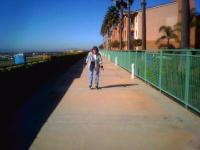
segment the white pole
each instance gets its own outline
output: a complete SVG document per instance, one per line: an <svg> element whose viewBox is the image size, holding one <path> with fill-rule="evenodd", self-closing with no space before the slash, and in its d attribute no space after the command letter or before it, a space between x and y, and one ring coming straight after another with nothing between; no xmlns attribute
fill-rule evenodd
<svg viewBox="0 0 200 150"><path fill-rule="evenodd" d="M115 58L115 66L117 66L118 65L117 58L116 56Z"/></svg>
<svg viewBox="0 0 200 150"><path fill-rule="evenodd" d="M134 71L135 73L134 66L136 65L132 64L131 69L132 67L132 71L131 78L134 79Z"/></svg>

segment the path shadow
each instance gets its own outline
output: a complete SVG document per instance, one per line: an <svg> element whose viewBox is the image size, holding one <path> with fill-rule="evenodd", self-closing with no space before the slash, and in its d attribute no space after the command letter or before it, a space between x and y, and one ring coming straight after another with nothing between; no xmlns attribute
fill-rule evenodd
<svg viewBox="0 0 200 150"><path fill-rule="evenodd" d="M0 148L3 149L15 150L17 149L24 150L29 149L29 148L40 130L51 114L55 109L67 91L71 84L75 78L79 78L83 70L82 66L81 68L82 61L80 61L72 66L68 71L60 76L50 83L47 83L37 91L34 95L34 96L27 100L27 101L14 115L14 116L6 121L2 122L4 123L0 125L2 131L1 134L0 139L1 137L1 143Z"/></svg>
<svg viewBox="0 0 200 150"><path fill-rule="evenodd" d="M139 84L113 84L115 85L111 85L101 86L100 89L109 88L113 88L122 87L126 87L135 86Z"/></svg>

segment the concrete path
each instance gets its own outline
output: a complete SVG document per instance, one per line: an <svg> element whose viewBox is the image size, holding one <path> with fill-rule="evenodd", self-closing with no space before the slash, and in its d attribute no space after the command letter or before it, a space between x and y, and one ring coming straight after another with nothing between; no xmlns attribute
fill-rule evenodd
<svg viewBox="0 0 200 150"><path fill-rule="evenodd" d="M200 150L200 118L187 110L158 91L138 79L131 80L129 73L104 59L104 64L105 70L101 72L101 90L90 90L87 86L87 69L84 70L80 77L75 79L59 103L43 126L30 148L32 150L105 150ZM77 69L73 66L66 76L66 79Z"/></svg>

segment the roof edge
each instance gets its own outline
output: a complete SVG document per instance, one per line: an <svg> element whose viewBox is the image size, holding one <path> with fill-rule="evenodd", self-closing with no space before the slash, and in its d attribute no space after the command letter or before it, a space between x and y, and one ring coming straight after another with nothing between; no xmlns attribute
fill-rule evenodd
<svg viewBox="0 0 200 150"><path fill-rule="evenodd" d="M146 10L153 9L166 6L171 5L177 3L176 1L171 1L173 2L165 3L155 6L147 7ZM137 9L139 10L131 11L131 13L143 11L141 9Z"/></svg>

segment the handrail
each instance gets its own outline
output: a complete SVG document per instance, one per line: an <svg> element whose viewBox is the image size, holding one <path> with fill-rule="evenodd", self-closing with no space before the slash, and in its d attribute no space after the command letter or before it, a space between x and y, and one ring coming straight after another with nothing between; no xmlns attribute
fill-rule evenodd
<svg viewBox="0 0 200 150"><path fill-rule="evenodd" d="M108 56L113 63L117 58L117 64L131 73L131 68L132 64L135 64L135 75L138 77L151 84L155 87L169 95L176 98L177 100L181 102L187 107L191 108L196 111L200 113L200 53L196 54L192 54L191 50L184 49L177 51L180 53L165 53L165 51L156 52L152 53L147 51L117 51L101 50L102 55L108 58ZM196 52L200 52L200 50L193 50ZM173 50L169 50L168 52Z"/></svg>

